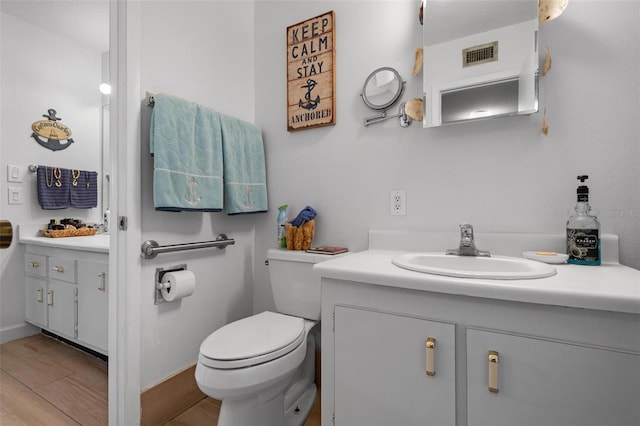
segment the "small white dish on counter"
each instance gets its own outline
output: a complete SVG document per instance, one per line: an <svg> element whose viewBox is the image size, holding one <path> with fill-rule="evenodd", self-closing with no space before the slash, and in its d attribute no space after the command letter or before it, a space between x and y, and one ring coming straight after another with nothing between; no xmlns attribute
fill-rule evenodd
<svg viewBox="0 0 640 426"><path fill-rule="evenodd" d="M523 251L523 257L527 259L538 261L551 264L561 264L566 262L568 258L568 254L559 253L551 251Z"/></svg>

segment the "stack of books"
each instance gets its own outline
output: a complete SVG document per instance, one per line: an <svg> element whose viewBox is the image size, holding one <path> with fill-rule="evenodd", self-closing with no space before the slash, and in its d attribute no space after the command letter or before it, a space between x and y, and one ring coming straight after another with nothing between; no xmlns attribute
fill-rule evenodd
<svg viewBox="0 0 640 426"><path fill-rule="evenodd" d="M330 255L334 255L347 252L348 248L344 247L328 246L320 246L316 247L310 247L312 248L306 250L307 253L313 253Z"/></svg>

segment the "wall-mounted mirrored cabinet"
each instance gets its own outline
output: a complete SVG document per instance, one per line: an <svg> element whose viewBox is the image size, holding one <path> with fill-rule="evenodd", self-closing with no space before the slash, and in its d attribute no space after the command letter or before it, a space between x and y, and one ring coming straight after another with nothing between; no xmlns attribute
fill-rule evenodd
<svg viewBox="0 0 640 426"><path fill-rule="evenodd" d="M424 52L424 63L423 67L425 104L424 127L432 127L474 120L538 112L538 0L505 1L501 0L424 0L423 46Z"/></svg>

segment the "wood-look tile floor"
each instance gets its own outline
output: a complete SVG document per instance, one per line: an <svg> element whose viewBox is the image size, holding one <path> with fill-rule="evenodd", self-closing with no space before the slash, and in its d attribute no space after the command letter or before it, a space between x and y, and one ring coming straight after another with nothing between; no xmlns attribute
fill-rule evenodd
<svg viewBox="0 0 640 426"><path fill-rule="evenodd" d="M216 424L220 407L220 401L209 398L205 398L163 426L211 426ZM302 426L321 426L321 415L320 392L317 397L310 413Z"/></svg>
<svg viewBox="0 0 640 426"><path fill-rule="evenodd" d="M0 422L1 426L70 425L108 425L108 393L107 362L42 334L38 334L9 342L0 345Z"/></svg>
<svg viewBox="0 0 640 426"><path fill-rule="evenodd" d="M47 336L40 334L0 344L0 426L49 426L68 425L99 426L108 424L108 389L107 362ZM221 402L210 398L205 398L169 422L164 426L207 426L216 424ZM310 414L303 426L320 426L320 398L319 393Z"/></svg>

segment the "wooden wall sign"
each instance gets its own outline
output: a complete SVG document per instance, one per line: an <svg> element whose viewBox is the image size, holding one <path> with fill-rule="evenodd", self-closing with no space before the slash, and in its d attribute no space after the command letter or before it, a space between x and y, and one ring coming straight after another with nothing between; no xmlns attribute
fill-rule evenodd
<svg viewBox="0 0 640 426"><path fill-rule="evenodd" d="M335 13L331 11L324 14L291 26L287 27L287 109L288 131L294 131L335 124Z"/></svg>
<svg viewBox="0 0 640 426"><path fill-rule="evenodd" d="M72 133L71 129L60 121L61 118L56 117L56 109L48 109L48 114L42 116L48 119L37 121L32 124L32 128L33 132L31 136L42 146L54 151L62 150L68 148L74 141L71 137ZM67 141L66 143L62 143L63 139Z"/></svg>

